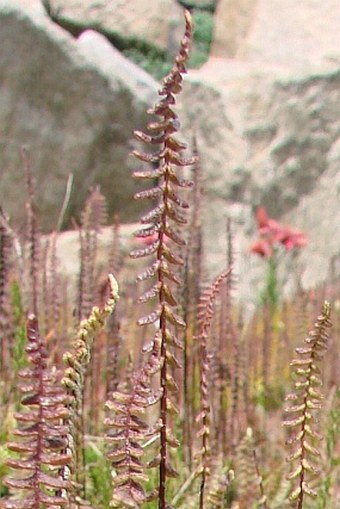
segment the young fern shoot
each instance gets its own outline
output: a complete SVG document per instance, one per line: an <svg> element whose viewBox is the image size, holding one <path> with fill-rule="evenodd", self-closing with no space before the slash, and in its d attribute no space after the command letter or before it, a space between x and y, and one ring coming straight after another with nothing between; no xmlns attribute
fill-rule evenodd
<svg viewBox="0 0 340 509"><path fill-rule="evenodd" d="M318 318L313 329L305 340L306 347L296 348L297 357L291 362L296 376L295 389L287 395L286 400L292 402L292 405L286 408L286 412L294 416L282 424L292 429L292 434L286 443L294 448L292 454L287 458L288 462L297 464L287 478L293 480L298 480L298 484L291 493L290 501L296 504L296 509L302 509L305 494L315 498L317 494L309 482L320 475L320 471L316 466L314 461L320 457L320 452L314 444L322 438L313 428L314 411L321 408L322 395L317 388L322 385L319 366L328 346L328 339L329 335L327 329L331 327L330 314L330 304L326 301L323 306L321 314Z"/></svg>
<svg viewBox="0 0 340 509"><path fill-rule="evenodd" d="M141 219L141 223L148 226L135 233L140 239L151 238L156 239L145 248L139 249L131 253L132 258L139 258L155 254L155 262L139 276L138 281L156 277L157 281L152 288L139 298L139 302L145 303L152 299L157 299L158 303L154 311L139 320L139 324L144 326L158 322L159 326L161 367L160 372L160 387L162 392L160 403L160 453L159 476L159 509L166 509L166 477L177 475L169 463L168 445L175 445L176 441L171 438L168 415L175 408L168 394L178 388L170 372L170 367L179 367L179 363L169 347L182 348L181 342L177 339L174 332L175 328L185 328L185 322L174 312L177 302L169 283L180 285L181 281L170 266L181 266L185 262L170 246L174 244L180 247L185 246L185 241L177 231L187 221L182 211L188 208L188 203L178 196L178 189L190 187L191 183L177 176L176 168L194 164L195 158L186 159L180 154L187 146L173 138L179 127L178 117L171 107L175 104L175 96L181 91L183 75L186 71L185 65L188 58L192 35L192 22L190 13L186 10L185 17L186 26L185 34L173 67L168 76L163 81L159 94L163 98L148 113L161 117L159 121L150 122L147 128L150 134L138 131L134 133L138 140L150 145L159 145L160 149L153 154L135 151L134 155L141 161L154 164L157 169L136 171L135 176L142 179L158 179L158 185L135 195L136 199L149 198L158 200L158 205Z"/></svg>

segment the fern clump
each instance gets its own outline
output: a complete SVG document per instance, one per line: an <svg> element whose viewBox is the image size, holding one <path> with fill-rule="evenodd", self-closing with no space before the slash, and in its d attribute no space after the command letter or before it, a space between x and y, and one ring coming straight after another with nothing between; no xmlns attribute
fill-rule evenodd
<svg viewBox="0 0 340 509"><path fill-rule="evenodd" d="M317 494L312 484L313 479L319 477L321 473L316 464L320 457L320 451L314 444L323 438L314 428L313 424L315 420L314 411L321 408L322 395L319 388L322 384L320 373L320 364L328 346L328 329L331 325L330 316L330 304L325 301L321 314L318 318L314 328L305 340L306 346L296 348L297 357L291 362L296 378L293 391L287 395L286 400L293 403L284 410L293 417L284 421L283 425L291 429L291 436L286 443L292 447L293 451L287 459L289 463L295 465L288 478L298 483L291 493L290 502L296 502L297 509L302 509L304 494L315 498Z"/></svg>

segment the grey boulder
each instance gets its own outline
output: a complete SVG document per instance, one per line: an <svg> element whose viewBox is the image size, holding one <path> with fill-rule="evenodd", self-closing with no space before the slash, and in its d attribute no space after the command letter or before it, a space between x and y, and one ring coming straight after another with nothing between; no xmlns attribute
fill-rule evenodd
<svg viewBox="0 0 340 509"><path fill-rule="evenodd" d="M20 149L23 144L29 148L32 169L38 183L39 207L43 215L43 228L54 227L63 198L67 176L74 173L74 187L68 215L77 215L83 203L89 187L95 183L99 183L109 202L110 212L119 212L124 221L133 217L136 205L131 198L135 186L130 176L132 167L135 163L129 154L133 146L132 131L146 124L146 108L155 101L157 85L149 75L125 58L107 42L103 36L94 32L86 32L77 40L52 22L45 14L43 9L33 2L0 0L0 163L1 167L0 188L0 202L10 215L13 221L23 222L25 214L25 197L23 171L20 159Z"/></svg>

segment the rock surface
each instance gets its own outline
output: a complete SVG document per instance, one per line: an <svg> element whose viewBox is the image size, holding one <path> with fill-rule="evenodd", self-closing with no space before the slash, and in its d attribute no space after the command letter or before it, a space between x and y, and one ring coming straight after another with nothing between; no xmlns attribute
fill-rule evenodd
<svg viewBox="0 0 340 509"><path fill-rule="evenodd" d="M216 57L231 58L235 57L243 46L254 21L254 13L258 0L219 0L215 14L215 26L211 54Z"/></svg>
<svg viewBox="0 0 340 509"><path fill-rule="evenodd" d="M110 211L119 210L123 218L128 219L136 206L130 198L133 193L134 183L130 177L131 165L135 164L130 157L132 130L146 123L145 109L155 100L156 84L150 76L125 58L107 42L104 37L94 32L84 33L79 40L75 40L66 32L50 21L39 6L33 3L26 10L24 0L17 2L0 0L0 140L1 146L0 155L1 173L0 198L1 204L9 213L14 221L22 221L25 210L24 206L18 207L25 200L23 171L20 159L20 146L28 146L33 170L38 183L39 204L43 214L43 226L49 228L55 225L58 210L61 206L68 174L74 173L74 191L72 195L70 213L75 214L83 203L89 186L97 182L102 186L104 194L110 195Z"/></svg>
<svg viewBox="0 0 340 509"><path fill-rule="evenodd" d="M296 68L308 65L318 65L324 62L340 62L340 57L338 47L340 19L340 3L336 0L219 0L215 17L216 21L212 55L227 58L235 58Z"/></svg>
<svg viewBox="0 0 340 509"><path fill-rule="evenodd" d="M100 31L110 34L117 35L125 39L133 38L150 44L164 50L172 48L174 43L180 36L183 26L182 8L177 4L176 0L131 0L103 0L99 1L91 0L50 0L53 11L57 17L82 27L95 27Z"/></svg>
<svg viewBox="0 0 340 509"><path fill-rule="evenodd" d="M300 264L307 268L302 276L305 284L310 285L322 280L329 267L330 258L340 254L340 245L335 235L340 219L340 187L338 183L339 168L340 98L340 70L331 71L326 69L298 75L268 67L258 71L256 66L218 59L212 59L199 71L191 72L182 97L182 112L185 118L184 129L195 127L205 176L207 192L205 223L207 234L206 250L209 254L209 266L216 274L224 263L225 239L223 224L229 214L235 221L237 247L241 296L255 298L255 294L249 291L259 279L259 270L261 263L249 254L248 248L255 233L254 214L256 206L264 205L271 215L305 231L310 236L310 244L301 254ZM326 242L328 234L333 238L330 242ZM323 202L328 204L324 207L319 204ZM323 270L319 268L323 259Z"/></svg>

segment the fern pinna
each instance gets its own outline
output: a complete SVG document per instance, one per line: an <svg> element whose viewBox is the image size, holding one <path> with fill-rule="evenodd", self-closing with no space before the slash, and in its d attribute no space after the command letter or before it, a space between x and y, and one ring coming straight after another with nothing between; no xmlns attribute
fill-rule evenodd
<svg viewBox="0 0 340 509"><path fill-rule="evenodd" d="M35 315L30 314L27 321L27 345L26 350L30 366L19 371L21 382L19 387L23 395L21 403L25 409L15 414L15 418L20 426L13 432L18 440L9 443L7 448L19 454L19 459L10 458L7 463L19 476L10 476L5 479L5 484L19 496L9 497L4 503L5 509L40 509L44 507L60 508L68 505L67 489L70 484L60 476L60 469L70 463L71 455L67 451L67 444L68 426L64 423L68 416L68 411L66 406L68 397L66 393L58 382L58 373L53 369L47 368L47 352L39 334L38 323Z"/></svg>
<svg viewBox="0 0 340 509"><path fill-rule="evenodd" d="M153 154L137 151L133 154L141 161L154 164L156 168L152 170L142 170L135 173L136 177L143 179L158 179L158 185L135 195L136 199L149 198L158 200L158 205L141 219L141 223L148 226L136 232L136 237L152 241L148 246L130 253L133 258L139 258L154 254L156 259L139 277L139 281L155 277L157 281L154 286L139 298L139 302L145 303L152 299L158 299L158 304L155 310L139 320L139 324L143 326L158 322L160 335L160 356L161 360L160 383L162 392L160 404L160 457L159 508L166 509L166 477L176 474L170 466L168 454L169 433L168 412L175 407L168 396L176 386L170 372L170 366L178 367L179 363L169 347L181 348L181 344L176 338L173 331L176 328L185 328L185 323L172 309L178 305L169 282L180 285L180 281L170 266L183 265L184 261L172 248L171 243L183 248L185 241L177 230L187 222L181 210L188 208L188 203L178 196L178 189L190 187L191 183L177 176L176 168L194 164L195 158L186 159L180 154L187 146L173 138L179 127L178 117L171 107L175 104L175 95L181 91L183 75L186 71L185 65L188 58L192 34L192 22L190 13L186 11L185 15L186 27L179 53L169 74L163 81L163 85L159 92L162 99L148 113L161 117L160 120L149 123L148 128L149 134L138 131L134 133L138 140L151 145L160 145L160 149Z"/></svg>
<svg viewBox="0 0 340 509"><path fill-rule="evenodd" d="M304 494L314 497L317 495L310 482L320 475L320 470L316 467L315 462L321 456L319 451L313 444L322 438L312 427L314 418L313 411L321 408L322 395L317 388L322 385L319 365L328 346L328 329L331 325L330 316L330 304L326 301L323 306L321 314L318 318L313 329L305 340L306 346L296 348L297 357L291 363L294 369L296 378L294 391L287 395L286 399L294 403L284 410L295 417L283 422L283 425L292 429L292 433L287 443L293 447L293 452L288 458L289 463L297 464L287 478L291 480L298 479L298 485L293 490L290 496L290 500L296 503L296 509L303 509Z"/></svg>

